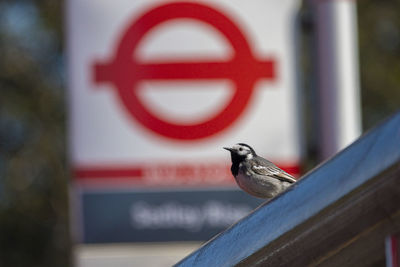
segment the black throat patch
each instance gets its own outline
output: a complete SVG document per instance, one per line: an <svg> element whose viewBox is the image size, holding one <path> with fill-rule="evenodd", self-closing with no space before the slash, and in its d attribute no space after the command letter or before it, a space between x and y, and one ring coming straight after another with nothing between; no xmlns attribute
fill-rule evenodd
<svg viewBox="0 0 400 267"><path fill-rule="evenodd" d="M239 165L240 163L243 159L243 157L241 157L234 153L231 153L231 158L232 162L231 171L234 177L235 175L235 178L238 174L239 170Z"/></svg>

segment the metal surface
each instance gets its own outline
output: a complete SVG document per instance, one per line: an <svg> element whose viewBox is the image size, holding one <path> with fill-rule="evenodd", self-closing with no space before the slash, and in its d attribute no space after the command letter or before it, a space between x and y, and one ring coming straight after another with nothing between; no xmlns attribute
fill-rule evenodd
<svg viewBox="0 0 400 267"><path fill-rule="evenodd" d="M207 243L177 264L176 266L231 266L238 265L281 266L308 265L351 266L347 264L362 259L356 255L365 257L364 262L376 262L382 259L374 252L381 247L384 258L383 240L375 240L388 231L399 229L400 223L400 113L398 113L363 136L347 148L303 177L297 184L281 195L262 205L246 217ZM340 263L345 265L335 265Z"/></svg>
<svg viewBox="0 0 400 267"><path fill-rule="evenodd" d="M357 38L357 22L356 1L323 1L316 0L311 1L315 17L315 31L316 31L318 70L317 78L318 84L319 110L318 114L320 127L321 127L319 135L321 150L321 158L326 159L345 147L358 138L361 133L361 118L358 51Z"/></svg>

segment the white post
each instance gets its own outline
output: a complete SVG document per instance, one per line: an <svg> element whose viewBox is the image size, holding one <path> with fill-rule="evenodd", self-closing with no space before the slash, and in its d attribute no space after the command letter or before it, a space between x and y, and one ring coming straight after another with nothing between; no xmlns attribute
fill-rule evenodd
<svg viewBox="0 0 400 267"><path fill-rule="evenodd" d="M356 5L355 1L347 0L314 0L313 4L315 12L315 20L318 52L317 56L318 68L317 78L318 84L319 104L320 146L321 152L320 156L324 159L331 156L355 140L361 134L361 124L359 88L358 52L356 10Z"/></svg>

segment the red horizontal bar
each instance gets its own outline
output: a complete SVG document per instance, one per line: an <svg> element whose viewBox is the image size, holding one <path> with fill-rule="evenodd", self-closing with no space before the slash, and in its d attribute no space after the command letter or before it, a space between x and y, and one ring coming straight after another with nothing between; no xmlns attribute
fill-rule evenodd
<svg viewBox="0 0 400 267"><path fill-rule="evenodd" d="M115 165L113 166L79 166L73 170L73 176L77 179L108 179L121 178L134 180L139 181L145 179L146 170L151 170L151 167L145 167L119 166ZM154 169L165 167L168 170L172 170L179 174L185 174L180 176L190 175L191 172L195 172L199 170L199 165L189 164L178 165L158 164L160 165L155 165ZM300 173L300 165L284 165L278 164L278 166L287 172L297 177ZM210 168L215 168L216 166L212 164L208 165L206 164L201 168L205 169ZM228 171L229 170L230 164L225 166ZM220 168L221 164L217 167Z"/></svg>
<svg viewBox="0 0 400 267"><path fill-rule="evenodd" d="M96 179L103 178L116 178L116 177L120 178L141 179L143 176L143 168L116 167L79 167L73 171L75 177L79 179L96 178Z"/></svg>

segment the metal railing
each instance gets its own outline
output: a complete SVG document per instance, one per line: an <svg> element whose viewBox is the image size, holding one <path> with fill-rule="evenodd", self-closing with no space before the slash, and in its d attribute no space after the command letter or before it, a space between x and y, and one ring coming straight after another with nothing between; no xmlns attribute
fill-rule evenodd
<svg viewBox="0 0 400 267"><path fill-rule="evenodd" d="M400 229L400 112L399 112L361 137L351 145L306 175L286 192L260 206L250 214L208 242L178 263L175 266L314 266L318 265L329 266L365 266L385 263L384 242L385 236Z"/></svg>

